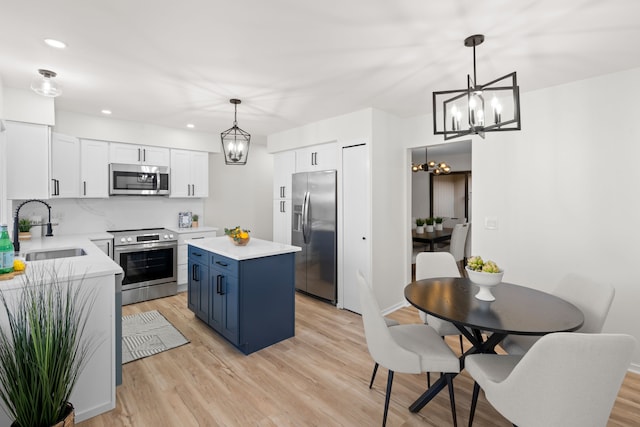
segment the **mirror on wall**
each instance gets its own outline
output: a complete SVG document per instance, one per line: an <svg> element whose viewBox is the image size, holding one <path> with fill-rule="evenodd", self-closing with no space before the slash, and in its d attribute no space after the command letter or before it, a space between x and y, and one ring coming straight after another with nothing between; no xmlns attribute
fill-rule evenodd
<svg viewBox="0 0 640 427"><path fill-rule="evenodd" d="M412 218L422 218L439 216L449 218L454 218L470 220L471 216L471 158L472 154L471 140L465 140L412 149L412 163L422 165L429 162L444 163L450 168L450 172L437 175L432 168L425 168L411 174L412 182Z"/></svg>

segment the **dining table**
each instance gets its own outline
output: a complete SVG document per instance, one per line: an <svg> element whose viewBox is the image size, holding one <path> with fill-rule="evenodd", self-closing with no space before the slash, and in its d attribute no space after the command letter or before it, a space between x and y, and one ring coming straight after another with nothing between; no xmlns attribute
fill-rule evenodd
<svg viewBox="0 0 640 427"><path fill-rule="evenodd" d="M426 231L422 233L417 233L415 229L412 230L412 238L413 242L420 243L424 243L429 245L429 251L433 252L435 247L435 243L444 242L450 240L452 235L453 229L451 228L444 228L441 230L435 230L431 232Z"/></svg>
<svg viewBox="0 0 640 427"><path fill-rule="evenodd" d="M495 296L495 301L485 301L475 298L480 288L467 278L453 278L445 277L413 281L404 288L404 295L409 303L425 313L450 322L468 339L472 346L460 356L460 368L464 370L464 360L467 355L478 353L495 353L495 347L508 335L542 336L550 333L575 331L583 325L584 315L576 306L556 296L528 287L502 282L492 288L491 293ZM410 407L410 412L418 412L446 386L445 376L440 376Z"/></svg>

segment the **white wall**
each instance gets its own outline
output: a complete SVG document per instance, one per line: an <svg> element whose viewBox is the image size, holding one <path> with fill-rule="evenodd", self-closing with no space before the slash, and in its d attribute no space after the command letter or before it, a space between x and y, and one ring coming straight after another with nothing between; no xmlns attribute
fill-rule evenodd
<svg viewBox="0 0 640 427"><path fill-rule="evenodd" d="M231 165L225 165L223 154L209 155L209 171L210 175L209 196L205 202L205 220L208 225L214 225L220 228L220 235L223 230L237 225L250 230L252 237L268 240L272 240L273 230L272 201L273 187L273 156L267 152L266 146L252 141L246 166Z"/></svg>
<svg viewBox="0 0 640 427"><path fill-rule="evenodd" d="M3 91L4 95L3 106L3 119L24 122L51 125L55 125L55 111L54 98L46 97L37 94L32 91L5 87Z"/></svg>
<svg viewBox="0 0 640 427"><path fill-rule="evenodd" d="M634 267L637 255L634 249L640 239L640 229L633 224L640 215L640 193L635 188L640 181L640 129L637 124L640 69L628 71L524 94L522 98L523 131L492 136L485 141L474 141L473 151L474 191L474 218L480 223L488 216L498 217L499 229L492 231L474 226L474 251L499 260L506 270L505 279L549 291L564 274L573 272L615 285L616 295L604 330L608 332L626 332L640 340L640 318L637 313L640 300L640 280ZM640 371L640 348L634 356L634 368Z"/></svg>
<svg viewBox="0 0 640 427"><path fill-rule="evenodd" d="M177 129L136 122L64 111L56 111L56 119L54 132L85 138L136 144L160 146L171 148L180 148L217 153L221 151L220 138L218 134L205 133L187 129Z"/></svg>
<svg viewBox="0 0 640 427"><path fill-rule="evenodd" d="M372 213L372 283L384 312L406 305L403 289L410 280L410 265L405 262L406 258L411 256L411 250L401 251L410 235L405 218L410 214L405 201L409 190L406 178L410 173L410 158L407 151L402 145L402 141L398 139L398 130L402 128L401 120L394 116L379 110L373 109L372 161L371 165L372 181Z"/></svg>

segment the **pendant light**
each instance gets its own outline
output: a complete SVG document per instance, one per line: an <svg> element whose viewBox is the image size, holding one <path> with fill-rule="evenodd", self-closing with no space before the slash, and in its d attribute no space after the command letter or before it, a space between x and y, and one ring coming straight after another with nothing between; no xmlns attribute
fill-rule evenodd
<svg viewBox="0 0 640 427"><path fill-rule="evenodd" d="M475 47L484 42L484 35L476 34L464 39L464 45L473 48L473 79L467 74L467 89L433 92L433 124L434 134L443 134L445 140L451 139L475 133L483 138L486 132L521 130L519 92L517 82L516 71L484 84L477 84Z"/></svg>
<svg viewBox="0 0 640 427"><path fill-rule="evenodd" d="M241 103L241 100L237 99L230 99L230 103L234 104L234 118L233 127L221 133L222 146L225 157L225 164L230 165L245 165L247 161L251 135L237 126L237 105Z"/></svg>
<svg viewBox="0 0 640 427"><path fill-rule="evenodd" d="M427 147L425 147L425 164L416 164L412 162L411 168L412 172L417 172L422 171L431 173L436 175L447 174L451 173L451 167L445 162L428 161Z"/></svg>
<svg viewBox="0 0 640 427"><path fill-rule="evenodd" d="M34 79L31 84L31 89L40 95L48 97L55 97L59 96L62 92L61 88L53 78L55 78L57 74L53 71L42 69L37 70L41 76L41 77Z"/></svg>

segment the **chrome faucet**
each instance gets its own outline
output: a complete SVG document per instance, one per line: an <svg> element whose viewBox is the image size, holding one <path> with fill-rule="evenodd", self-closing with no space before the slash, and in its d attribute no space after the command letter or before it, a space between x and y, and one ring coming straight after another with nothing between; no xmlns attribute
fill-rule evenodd
<svg viewBox="0 0 640 427"><path fill-rule="evenodd" d="M44 204L48 209L48 221L46 225L46 236L48 237L53 236L52 226L51 219L51 206L47 203L41 200L37 199L31 199L25 201L18 206L15 212L13 228L14 250L17 254L20 250L19 235L19 230L18 226L19 222L19 212L22 207L26 204L32 202L38 202Z"/></svg>

